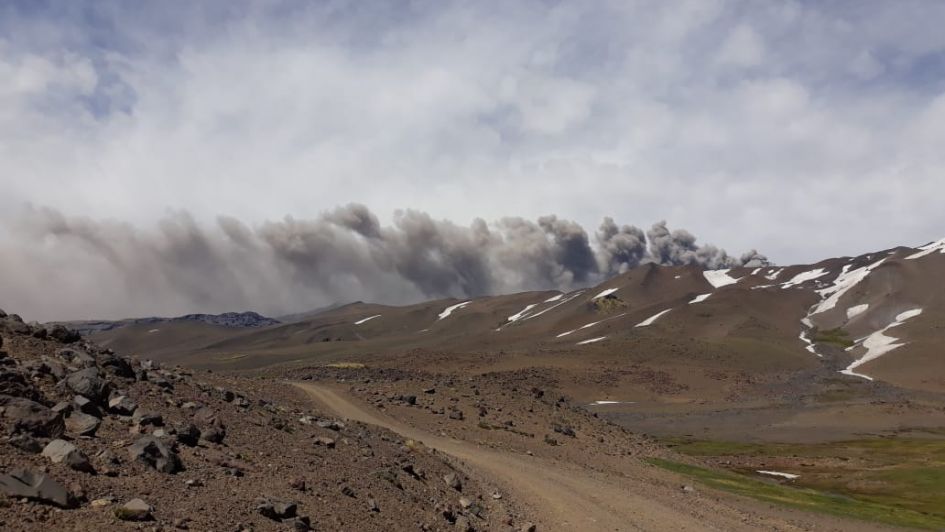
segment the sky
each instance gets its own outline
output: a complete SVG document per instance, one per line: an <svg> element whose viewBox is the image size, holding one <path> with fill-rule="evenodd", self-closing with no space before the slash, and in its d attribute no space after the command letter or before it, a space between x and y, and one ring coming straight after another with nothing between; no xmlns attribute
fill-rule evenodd
<svg viewBox="0 0 945 532"><path fill-rule="evenodd" d="M252 227L286 218L311 219L351 202L363 204L388 224L398 209L415 209L460 225L512 216L533 220L550 213L593 229L604 216L645 227L659 220L691 230L699 239L739 252L756 247L777 264L803 263L901 245L917 245L945 236L945 31L945 3L937 1L724 1L720 0L451 2L447 1L141 1L0 1L0 264L0 295L43 316L59 315L47 305L34 305L23 286L60 279L73 251L25 227L38 209L90 223L110 223L145 232L178 215L209 226L224 215Z"/></svg>

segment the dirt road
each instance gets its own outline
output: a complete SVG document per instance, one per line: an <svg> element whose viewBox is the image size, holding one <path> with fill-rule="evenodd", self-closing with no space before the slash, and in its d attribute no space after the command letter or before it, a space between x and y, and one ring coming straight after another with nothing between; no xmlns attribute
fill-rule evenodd
<svg viewBox="0 0 945 532"><path fill-rule="evenodd" d="M873 530L865 523L848 524L833 519L781 511L766 512L766 506L748 501L736 504L710 493L680 493L679 487L657 479L662 473L640 464L638 476L606 475L570 464L483 447L473 443L439 436L396 420L350 396L339 387L306 382L293 384L308 393L315 401L341 417L387 428L406 438L413 439L460 460L509 492L539 519L541 530L587 531L672 530L805 530L813 528L820 530Z"/></svg>

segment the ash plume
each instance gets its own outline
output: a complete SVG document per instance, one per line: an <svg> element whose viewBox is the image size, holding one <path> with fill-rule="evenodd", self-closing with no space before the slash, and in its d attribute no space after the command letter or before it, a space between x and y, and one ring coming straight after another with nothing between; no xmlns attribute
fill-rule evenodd
<svg viewBox="0 0 945 532"><path fill-rule="evenodd" d="M767 265L767 259L753 250L736 259L717 247L696 244L695 236L683 230L670 231L662 221L647 231L606 218L592 238L578 223L551 215L533 221L511 216L490 223L478 218L466 227L413 210L396 211L391 225L383 225L366 206L353 204L333 209L311 219L286 218L250 226L232 217L219 217L212 226L202 225L186 212L171 213L152 228L143 230L126 223L68 216L49 208L28 208L0 243L8 260L0 261L0 290L5 302L40 319L108 318L194 312L216 312L250 309L273 315L304 310L336 302L362 300L398 304L443 297L469 297L526 290L567 289L593 284L645 262L713 268Z"/></svg>

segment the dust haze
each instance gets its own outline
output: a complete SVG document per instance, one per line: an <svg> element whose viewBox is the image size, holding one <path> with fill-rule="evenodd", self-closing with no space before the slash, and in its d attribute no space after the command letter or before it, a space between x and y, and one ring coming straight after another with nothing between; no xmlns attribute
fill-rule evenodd
<svg viewBox="0 0 945 532"><path fill-rule="evenodd" d="M273 316L357 300L397 304L444 297L471 297L528 290L553 289L568 290L596 283L645 262L718 268L768 265L766 257L753 250L736 258L713 246L697 244L696 237L684 230L672 231L661 221L647 231L606 218L593 232L576 223L550 214L534 221L512 216L489 222L478 218L466 227L414 210L396 211L391 226L382 225L375 214L363 205L351 204L306 220L292 217L251 225L231 217L219 217L212 225L202 225L185 211L169 214L152 227L142 228L118 221L66 216L55 209L30 207L10 225L2 243L4 260L0 264L0 294L4 305L24 313L27 319L49 320L121 317L243 310L253 310Z"/></svg>

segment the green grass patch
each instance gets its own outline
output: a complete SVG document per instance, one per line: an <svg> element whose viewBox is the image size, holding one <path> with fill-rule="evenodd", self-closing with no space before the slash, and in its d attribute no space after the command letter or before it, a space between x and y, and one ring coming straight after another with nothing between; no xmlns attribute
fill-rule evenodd
<svg viewBox="0 0 945 532"><path fill-rule="evenodd" d="M854 341L849 337L849 333L841 328L836 328L824 331L814 330L811 338L814 343L825 343L837 345L845 348L854 345Z"/></svg>
<svg viewBox="0 0 945 532"><path fill-rule="evenodd" d="M945 527L945 516L927 514L904 508L803 487L794 487L753 478L726 471L720 471L652 457L648 462L661 468L690 477L709 487L771 503L784 505L804 510L900 526L925 529L940 529Z"/></svg>

